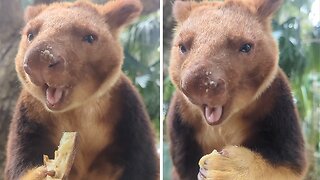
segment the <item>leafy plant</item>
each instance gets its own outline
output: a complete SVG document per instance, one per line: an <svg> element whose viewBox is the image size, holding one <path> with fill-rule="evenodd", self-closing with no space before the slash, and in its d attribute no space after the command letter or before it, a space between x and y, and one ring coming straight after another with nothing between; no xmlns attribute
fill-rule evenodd
<svg viewBox="0 0 320 180"><path fill-rule="evenodd" d="M160 54L159 50L160 40L159 41L160 33L160 12L156 12L151 14L141 17L136 23L128 28L121 36L121 40L124 46L125 60L123 68L124 72L132 79L133 83L138 89L143 98L148 111L151 118L157 130L161 129L159 121L160 117L160 98Z"/></svg>
<svg viewBox="0 0 320 180"><path fill-rule="evenodd" d="M286 1L286 2L276 18L273 20L274 36L278 39L280 52L280 65L290 79L294 98L298 108L302 122L303 130L307 145L310 162L310 169L306 179L317 179L320 175L320 171L319 167L320 163L320 127L319 129L320 112L319 108L320 102L320 22L314 26L310 23L309 16L312 1L307 1L296 0L292 1Z"/></svg>

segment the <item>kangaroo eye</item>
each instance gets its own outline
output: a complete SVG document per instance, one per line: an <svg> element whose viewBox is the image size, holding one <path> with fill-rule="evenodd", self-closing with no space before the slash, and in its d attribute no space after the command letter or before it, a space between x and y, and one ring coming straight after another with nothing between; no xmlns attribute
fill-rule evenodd
<svg viewBox="0 0 320 180"><path fill-rule="evenodd" d="M34 34L32 33L28 33L27 38L29 42L33 40L34 38Z"/></svg>
<svg viewBox="0 0 320 180"><path fill-rule="evenodd" d="M247 43L243 45L242 45L239 50L241 52L246 53L250 52L250 51L252 48L252 44Z"/></svg>
<svg viewBox="0 0 320 180"><path fill-rule="evenodd" d="M180 53L185 54L187 52L187 48L182 44L179 44L179 47Z"/></svg>
<svg viewBox="0 0 320 180"><path fill-rule="evenodd" d="M96 37L94 35L90 34L88 35L87 35L83 37L83 41L87 42L91 44L96 40Z"/></svg>

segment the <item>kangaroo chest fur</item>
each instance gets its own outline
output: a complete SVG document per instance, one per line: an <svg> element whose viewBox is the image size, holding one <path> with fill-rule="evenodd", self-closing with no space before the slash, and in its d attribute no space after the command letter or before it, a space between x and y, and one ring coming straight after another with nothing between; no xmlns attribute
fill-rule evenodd
<svg viewBox="0 0 320 180"><path fill-rule="evenodd" d="M222 125L220 125L216 127L212 127L208 125L204 122L201 124L203 124L200 131L196 131L196 139L200 146L201 146L203 153L208 154L209 152L210 154L213 149L220 151L225 147L228 145L241 145L245 139L249 136L247 132L248 132L248 126L242 123L241 124L242 119L241 117L237 117L233 119L232 119L228 122Z"/></svg>
<svg viewBox="0 0 320 180"><path fill-rule="evenodd" d="M186 120L185 124L186 123L190 124L194 129L195 139L200 146L204 154L212 153L210 152L214 149L219 151L223 149L226 145L241 145L249 135L250 129L250 123L245 122L246 120L241 112L237 113L224 122L223 124L215 126L211 126L207 124L200 110L194 105L187 100L182 94L178 94L178 98L181 104L180 109L182 118Z"/></svg>
<svg viewBox="0 0 320 180"><path fill-rule="evenodd" d="M121 172L121 167L116 167L107 162L99 162L99 154L113 142L113 131L115 123L114 123L117 118L117 113L112 112L110 107L106 102L96 101L87 106L68 113L59 114L54 117L55 124L53 142L57 145L59 144L60 136L64 131L75 131L79 133L78 147L73 167L70 174L70 179L106 179L104 178L112 179L116 178Z"/></svg>

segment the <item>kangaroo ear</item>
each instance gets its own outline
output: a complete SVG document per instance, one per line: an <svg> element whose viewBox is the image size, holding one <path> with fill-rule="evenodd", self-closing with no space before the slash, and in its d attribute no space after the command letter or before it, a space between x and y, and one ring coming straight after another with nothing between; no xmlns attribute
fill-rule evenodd
<svg viewBox="0 0 320 180"><path fill-rule="evenodd" d="M111 1L105 4L102 8L102 12L104 16L106 21L112 30L117 30L126 25L130 24L135 18L139 16L142 10L142 5L140 1L136 0L117 0L115 1Z"/></svg>
<svg viewBox="0 0 320 180"><path fill-rule="evenodd" d="M28 6L26 9L24 15L24 21L27 22L39 15L47 6L48 5L40 4L42 5Z"/></svg>
<svg viewBox="0 0 320 180"><path fill-rule="evenodd" d="M255 4L257 10L257 14L262 18L265 18L270 16L274 13L279 9L283 2L283 0L252 0Z"/></svg>
<svg viewBox="0 0 320 180"><path fill-rule="evenodd" d="M282 4L283 0L225 0L228 2L239 2L245 6L247 6L251 11L255 13L262 19L268 18L270 16L278 10Z"/></svg>
<svg viewBox="0 0 320 180"><path fill-rule="evenodd" d="M173 15L177 22L180 23L184 22L190 15L193 10L201 6L214 7L218 5L224 3L220 1L211 1L207 2L207 1L199 3L200 2L190 1L184 1L178 0L174 2L172 11L173 13Z"/></svg>
<svg viewBox="0 0 320 180"><path fill-rule="evenodd" d="M174 18L175 18L178 23L185 21L189 16L193 8L197 6L198 4L197 2L191 1L182 1L178 0L174 2L172 10Z"/></svg>

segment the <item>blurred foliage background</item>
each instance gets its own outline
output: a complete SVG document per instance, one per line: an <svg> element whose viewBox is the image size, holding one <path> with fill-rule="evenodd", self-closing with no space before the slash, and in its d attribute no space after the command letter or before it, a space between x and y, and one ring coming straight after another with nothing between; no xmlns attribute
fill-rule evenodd
<svg viewBox="0 0 320 180"><path fill-rule="evenodd" d="M130 77L142 96L152 121L155 126L156 131L159 138L160 120L160 52L160 39L159 41L160 33L160 15L159 11L156 12L152 13L141 17L138 22L129 27L121 36L121 39L124 46L125 58L123 69L126 74Z"/></svg>
<svg viewBox="0 0 320 180"><path fill-rule="evenodd" d="M129 77L140 93L144 101L157 136L157 143L159 147L160 111L160 48L160 14L159 10L160 6L160 0L140 0L144 7L141 16L131 25L122 31L120 40L124 48L125 59L124 63L123 70ZM23 26L23 11L28 5L43 4L41 3L49 4L53 2L64 0L0 0L0 32L0 122L0 180L3 180L3 172L5 157L5 150L8 131L13 109L20 90L20 84L17 78L14 68L14 59L17 51L20 38L20 31ZM91 0L97 3L104 3L109 0ZM75 0L66 0L70 2Z"/></svg>
<svg viewBox="0 0 320 180"><path fill-rule="evenodd" d="M319 179L320 175L320 18L320 0L285 0L283 5L272 21L273 29L273 35L278 41L280 52L280 66L286 73L290 79L293 95L300 114L302 127L308 151L310 166L306 179L314 180ZM171 3L167 1L164 5L164 82L164 118L167 111L171 96L174 88L170 81L167 70L169 57L170 45L174 24L171 14ZM164 179L170 179L172 165L168 151L168 141L165 132L164 153Z"/></svg>

